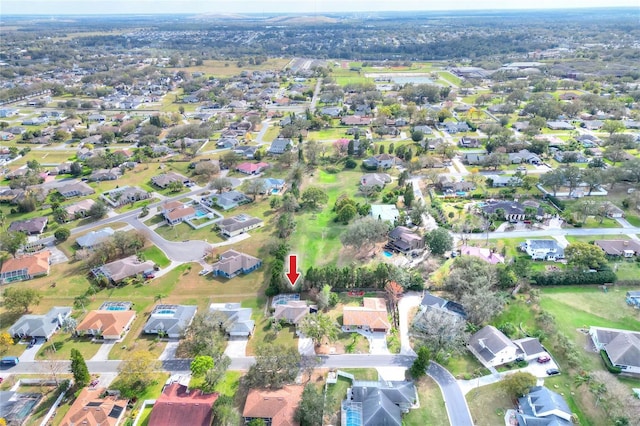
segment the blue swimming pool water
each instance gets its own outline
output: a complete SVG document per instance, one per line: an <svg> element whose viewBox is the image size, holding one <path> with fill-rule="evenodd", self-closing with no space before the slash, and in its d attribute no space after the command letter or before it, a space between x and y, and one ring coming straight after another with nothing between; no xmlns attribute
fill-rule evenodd
<svg viewBox="0 0 640 426"><path fill-rule="evenodd" d="M164 310L160 310L155 313L159 314L173 314L176 312L173 310L166 309Z"/></svg>
<svg viewBox="0 0 640 426"><path fill-rule="evenodd" d="M279 192L277 188L276 190L275 188L271 190L272 194L277 194Z"/></svg>
<svg viewBox="0 0 640 426"><path fill-rule="evenodd" d="M387 251L383 251L383 255L386 257L392 257L392 253Z"/></svg>
<svg viewBox="0 0 640 426"><path fill-rule="evenodd" d="M358 411L356 410L351 409L347 409L346 412L346 426L359 426L361 425L360 420L360 415Z"/></svg>
<svg viewBox="0 0 640 426"><path fill-rule="evenodd" d="M125 307L121 306L110 306L106 308L106 310L111 311L121 311L126 310Z"/></svg>
<svg viewBox="0 0 640 426"><path fill-rule="evenodd" d="M195 214L197 218L198 217L201 217L206 216L207 212L202 210L196 210Z"/></svg>

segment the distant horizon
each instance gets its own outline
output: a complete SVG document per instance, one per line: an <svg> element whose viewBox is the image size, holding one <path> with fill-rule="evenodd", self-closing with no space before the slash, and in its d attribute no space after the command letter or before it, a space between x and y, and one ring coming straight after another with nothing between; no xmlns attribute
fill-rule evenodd
<svg viewBox="0 0 640 426"><path fill-rule="evenodd" d="M107 16L130 15L187 15L191 14L218 15L302 14L313 15L348 13L435 12L528 11L631 8L636 9L640 18L640 6L636 0L539 0L533 8L531 2L520 0L486 0L482 3L471 0L458 0L454 6L427 0L406 0L393 5L394 9L390 10L387 0L282 0L275 2L269 2L262 0L235 0L231 2L204 2L200 0L112 0L108 2L100 0L1 0L1 16Z"/></svg>

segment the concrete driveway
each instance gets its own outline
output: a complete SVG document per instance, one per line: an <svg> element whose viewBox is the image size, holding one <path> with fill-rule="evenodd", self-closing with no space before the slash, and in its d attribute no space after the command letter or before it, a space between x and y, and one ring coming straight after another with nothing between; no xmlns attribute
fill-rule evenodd
<svg viewBox="0 0 640 426"><path fill-rule="evenodd" d="M409 335L409 328L412 318L408 318L410 311L414 308L420 305L422 298L422 294L415 292L409 292L402 297L398 303L398 308L400 319L400 324L399 331L401 343L401 349L400 354L407 355L417 355L410 346Z"/></svg>
<svg viewBox="0 0 640 426"><path fill-rule="evenodd" d="M98 351L89 361L108 361L108 356L110 352L114 345L118 343L116 340L104 340L104 341ZM98 342L94 344L99 344Z"/></svg>
<svg viewBox="0 0 640 426"><path fill-rule="evenodd" d="M249 339L243 338L231 338L228 342L224 354L231 358L246 357L246 347Z"/></svg>
<svg viewBox="0 0 640 426"><path fill-rule="evenodd" d="M316 356L313 340L310 338L305 337L301 335L298 340L298 350L301 356Z"/></svg>
<svg viewBox="0 0 640 426"><path fill-rule="evenodd" d="M374 332L369 334L368 338L369 342L369 353L379 355L386 355L390 354L389 349L388 351L386 337L387 337L386 333Z"/></svg>
<svg viewBox="0 0 640 426"><path fill-rule="evenodd" d="M36 355L40 350L45 342L44 338L38 338L36 343L30 348L27 348L19 358L21 362L26 362L35 361Z"/></svg>
<svg viewBox="0 0 640 426"><path fill-rule="evenodd" d="M167 343L164 350L163 351L159 357L160 360L174 359L179 343L179 339L170 339Z"/></svg>

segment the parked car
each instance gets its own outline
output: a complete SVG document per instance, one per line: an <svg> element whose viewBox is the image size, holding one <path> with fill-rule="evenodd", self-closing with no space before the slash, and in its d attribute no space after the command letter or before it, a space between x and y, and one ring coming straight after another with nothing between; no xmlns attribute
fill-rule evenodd
<svg viewBox="0 0 640 426"><path fill-rule="evenodd" d="M543 355L539 357L538 356L537 361L539 363L546 363L550 361L551 359L549 355Z"/></svg>
<svg viewBox="0 0 640 426"><path fill-rule="evenodd" d="M553 368L552 369L548 369L546 370L546 374L549 376L559 375L560 373L561 372L557 369Z"/></svg>

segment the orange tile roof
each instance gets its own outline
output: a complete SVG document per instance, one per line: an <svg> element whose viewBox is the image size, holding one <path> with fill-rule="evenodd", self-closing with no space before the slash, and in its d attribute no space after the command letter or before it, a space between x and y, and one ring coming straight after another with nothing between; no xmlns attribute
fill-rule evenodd
<svg viewBox="0 0 640 426"><path fill-rule="evenodd" d="M109 336L120 335L130 323L136 315L136 312L132 310L117 311L97 310L89 312L80 324L76 327L76 331L101 330L103 335Z"/></svg>
<svg viewBox="0 0 640 426"><path fill-rule="evenodd" d="M272 426L296 426L300 424L294 420L294 415L301 399L304 387L301 385L286 385L282 389L274 390L251 389L246 399L242 417L253 418L262 418L271 419Z"/></svg>
<svg viewBox="0 0 640 426"><path fill-rule="evenodd" d="M194 207L188 206L184 206L182 207L176 208L172 210L165 214L169 220L173 221L179 218L182 218L193 215L195 214L195 210Z"/></svg>
<svg viewBox="0 0 640 426"><path fill-rule="evenodd" d="M348 326L367 326L372 329L383 329L387 330L391 328L388 318L385 301L381 298L364 298L362 307L345 306L343 309L343 325Z"/></svg>
<svg viewBox="0 0 640 426"><path fill-rule="evenodd" d="M84 388L79 395L59 425L64 426L74 426L78 425L87 426L115 426L119 424L122 417L121 414L126 410L127 400L122 399L118 399L114 396L108 396L104 398L98 398L105 390L104 388L95 388L97 389Z"/></svg>
<svg viewBox="0 0 640 426"><path fill-rule="evenodd" d="M46 249L45 251L39 252L32 255L28 255L17 258L11 258L3 262L2 266L0 269L0 273L6 273L26 269L29 275L34 276L48 274L50 269L50 252Z"/></svg>
<svg viewBox="0 0 640 426"><path fill-rule="evenodd" d="M164 388L162 393L153 406L148 424L150 426L201 425L209 426L211 424L213 417L212 407L218 397L218 393L208 394L204 394L198 389L188 391L187 387L178 383L172 383Z"/></svg>

